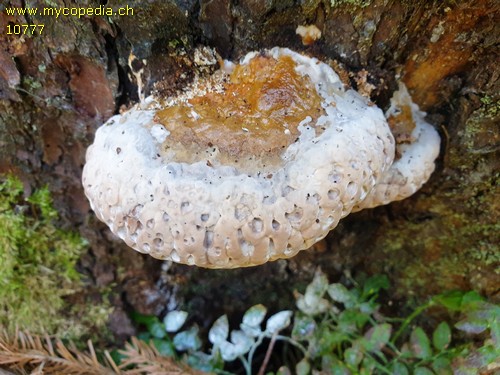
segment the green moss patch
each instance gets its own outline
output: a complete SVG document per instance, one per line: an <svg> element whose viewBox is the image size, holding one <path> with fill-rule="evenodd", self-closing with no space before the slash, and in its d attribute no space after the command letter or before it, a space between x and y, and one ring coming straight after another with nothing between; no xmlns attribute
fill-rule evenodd
<svg viewBox="0 0 500 375"><path fill-rule="evenodd" d="M52 205L52 200L46 187L35 191L29 198L23 198L23 185L19 180L13 177L0 178L0 325L11 331L17 327L36 333L47 332L56 333L63 337L73 337L83 332L80 322L75 322L64 312L75 310L64 301L66 297L82 289L80 276L75 267L78 259L86 247L86 241L76 233L62 230L55 226L59 215Z"/></svg>

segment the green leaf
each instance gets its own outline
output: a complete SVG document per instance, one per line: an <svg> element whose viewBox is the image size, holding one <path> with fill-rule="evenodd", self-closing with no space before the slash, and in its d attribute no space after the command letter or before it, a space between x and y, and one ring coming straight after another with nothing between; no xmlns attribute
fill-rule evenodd
<svg viewBox="0 0 500 375"><path fill-rule="evenodd" d="M216 369L217 370L222 370L224 365L222 360L219 356L209 355L205 353L197 351L198 352L189 353L187 357L187 364L192 368L208 373L217 373Z"/></svg>
<svg viewBox="0 0 500 375"><path fill-rule="evenodd" d="M304 297L306 295L297 294L296 301L296 305L299 310L305 314L313 316L326 312L330 308L330 304L327 300L323 298L313 299Z"/></svg>
<svg viewBox="0 0 500 375"><path fill-rule="evenodd" d="M295 317L294 321L294 325L292 331L292 338L299 340L306 340L314 334L316 328L316 324L315 320L311 317L306 315L300 315Z"/></svg>
<svg viewBox="0 0 500 375"><path fill-rule="evenodd" d="M416 367L413 374L416 375L434 375L434 372L429 369L425 367Z"/></svg>
<svg viewBox="0 0 500 375"><path fill-rule="evenodd" d="M327 329L322 329L324 330L319 329L318 331L319 337L317 337L317 342L314 349L318 351L320 355L324 355L331 352L337 346L350 340L350 335L345 333L333 330Z"/></svg>
<svg viewBox="0 0 500 375"><path fill-rule="evenodd" d="M456 328L469 334L478 334L484 332L488 327L488 322L487 322L483 320L471 320L465 319L456 323L455 326Z"/></svg>
<svg viewBox="0 0 500 375"><path fill-rule="evenodd" d="M146 315L141 314L137 312L131 312L131 317L134 322L139 324L143 324L147 326L153 323L158 322L159 322L159 320L156 316Z"/></svg>
<svg viewBox="0 0 500 375"><path fill-rule="evenodd" d="M198 336L198 331L199 331L198 327L194 326L188 330L184 331L178 333L174 336L173 343L176 349L180 351L185 351L187 350L191 351L195 351L199 349L202 345L201 341Z"/></svg>
<svg viewBox="0 0 500 375"><path fill-rule="evenodd" d="M215 345L218 345L222 342L227 340L229 333L229 325L227 315L223 315L216 320L212 326L209 332L208 337L210 342Z"/></svg>
<svg viewBox="0 0 500 375"><path fill-rule="evenodd" d="M426 359L432 356L432 351L429 338L423 330L422 328L418 327L413 330L410 336L410 343L411 349L415 356L416 357L422 359Z"/></svg>
<svg viewBox="0 0 500 375"><path fill-rule="evenodd" d="M476 301L468 304L467 307L465 318L456 324L455 327L470 334L478 334L491 327L493 322L497 321L500 314L500 306L482 301Z"/></svg>
<svg viewBox="0 0 500 375"><path fill-rule="evenodd" d="M434 330L432 339L434 347L438 350L441 351L447 348L451 341L451 330L449 326L446 322L441 322L435 330Z"/></svg>
<svg viewBox="0 0 500 375"><path fill-rule="evenodd" d="M151 322L147 327L149 332L150 332L153 337L161 339L165 337L166 335L165 327L163 323L162 323L158 320Z"/></svg>
<svg viewBox="0 0 500 375"><path fill-rule="evenodd" d="M248 336L256 337L260 335L262 331L260 327L265 317L267 310L263 305L260 304L253 306L245 312L240 327Z"/></svg>
<svg viewBox="0 0 500 375"><path fill-rule="evenodd" d="M460 291L450 291L452 292L447 292L433 297L432 299L433 301L442 305L448 309L454 311L460 311L462 307L462 300L464 296L464 292Z"/></svg>
<svg viewBox="0 0 500 375"><path fill-rule="evenodd" d="M410 344L407 342L406 342L402 344L400 350L402 359L403 358L413 358L413 354L411 350L410 349Z"/></svg>
<svg viewBox="0 0 500 375"><path fill-rule="evenodd" d="M121 350L117 349L114 349L109 352L111 357L115 363L116 364L119 366L125 358L126 360L127 358L122 352L121 354Z"/></svg>
<svg viewBox="0 0 500 375"><path fill-rule="evenodd" d="M356 332L357 329L362 329L371 316L368 315L356 310L345 310L339 314L338 319L339 330L345 332Z"/></svg>
<svg viewBox="0 0 500 375"><path fill-rule="evenodd" d="M334 283L329 285L327 291L329 295L333 301L349 305L349 302L353 301L354 297L353 296L345 286L339 283Z"/></svg>
<svg viewBox="0 0 500 375"><path fill-rule="evenodd" d="M258 304L253 306L246 311L243 317L242 322L244 324L248 326L255 327L259 327L263 321L267 312L267 311L266 307L261 304Z"/></svg>
<svg viewBox="0 0 500 375"><path fill-rule="evenodd" d="M394 375L409 375L409 372L407 368L403 363L399 362L394 362L390 368L391 373Z"/></svg>
<svg viewBox="0 0 500 375"><path fill-rule="evenodd" d="M184 311L171 311L166 314L163 321L165 326L165 330L168 332L177 332L182 326L185 322L188 316L188 313Z"/></svg>
<svg viewBox="0 0 500 375"><path fill-rule="evenodd" d="M365 297L371 296L378 293L381 289L388 289L389 287L389 280L387 276L385 275L375 275L366 280L363 285L363 297L367 298Z"/></svg>
<svg viewBox="0 0 500 375"><path fill-rule="evenodd" d="M475 291L469 291L464 294L462 298L462 307L463 307L469 304L478 302L483 301L484 301L484 299L480 294Z"/></svg>
<svg viewBox="0 0 500 375"><path fill-rule="evenodd" d="M351 373L345 364L332 354L324 354L321 359L321 368L325 374L334 375L350 375Z"/></svg>
<svg viewBox="0 0 500 375"><path fill-rule="evenodd" d="M359 365L363 359L363 354L359 349L357 346L352 346L354 347L348 348L344 351L344 359L345 363L357 369Z"/></svg>
<svg viewBox="0 0 500 375"><path fill-rule="evenodd" d="M276 373L276 375L290 375L292 374L290 370L287 366L281 366Z"/></svg>
<svg viewBox="0 0 500 375"><path fill-rule="evenodd" d="M498 317L492 321L490 325L490 334L494 344L498 347L500 347L500 316L496 316Z"/></svg>
<svg viewBox="0 0 500 375"><path fill-rule="evenodd" d="M245 334L243 331L231 331L231 342L227 341L223 341L219 343L219 347L221 355L224 361L229 362L233 361L237 358L246 354L251 348L254 343L254 339Z"/></svg>
<svg viewBox="0 0 500 375"><path fill-rule="evenodd" d="M500 356L500 349L494 345L484 345L477 350L478 354L479 354L477 364L481 367L485 367L495 363L499 364L497 362Z"/></svg>
<svg viewBox="0 0 500 375"><path fill-rule="evenodd" d="M141 332L137 334L137 338L145 342L149 342L150 341L152 337L150 333L148 332Z"/></svg>
<svg viewBox="0 0 500 375"><path fill-rule="evenodd" d="M438 357L431 364L432 368L436 374L441 375L452 375L453 373L450 360L448 358L444 357Z"/></svg>
<svg viewBox="0 0 500 375"><path fill-rule="evenodd" d="M220 344L220 349L221 355L224 361L229 362L233 361L240 355L240 351L236 346L236 345L228 341L225 341Z"/></svg>
<svg viewBox="0 0 500 375"><path fill-rule="evenodd" d="M360 373L372 374L376 371L374 371L377 365L377 363L374 358L367 356L366 355L362 362L362 365Z"/></svg>
<svg viewBox="0 0 500 375"><path fill-rule="evenodd" d="M238 356L246 354L251 348L254 343L255 342L253 338L247 335L242 331L238 330L236 330L231 332L231 341L235 346L236 351L238 352Z"/></svg>
<svg viewBox="0 0 500 375"><path fill-rule="evenodd" d="M155 347L162 356L171 357L175 357L176 354L174 346L172 343L166 340L156 339L158 338L153 338L152 341Z"/></svg>
<svg viewBox="0 0 500 375"><path fill-rule="evenodd" d="M370 351L380 351L388 342L390 338L392 330L392 326L388 323L384 323L372 327L365 333L364 337L366 340L365 348Z"/></svg>
<svg viewBox="0 0 500 375"><path fill-rule="evenodd" d="M266 325L265 332L269 334L274 334L289 326L291 322L291 318L293 314L293 312L289 310L285 310L277 313L271 316L267 321Z"/></svg>
<svg viewBox="0 0 500 375"><path fill-rule="evenodd" d="M307 375L310 373L311 369L311 367L309 363L306 358L303 358L300 362L296 364L295 369L296 374L299 375Z"/></svg>
<svg viewBox="0 0 500 375"><path fill-rule="evenodd" d="M330 307L330 303L325 299L323 297L328 288L328 280L325 274L324 274L319 267L316 272L313 280L307 287L304 295L299 294L296 300L296 304L299 309L306 314L311 315L315 315L326 311Z"/></svg>
<svg viewBox="0 0 500 375"><path fill-rule="evenodd" d="M358 307L360 312L361 312L364 314L370 315L374 313L379 306L379 305L371 301L367 302L360 303Z"/></svg>

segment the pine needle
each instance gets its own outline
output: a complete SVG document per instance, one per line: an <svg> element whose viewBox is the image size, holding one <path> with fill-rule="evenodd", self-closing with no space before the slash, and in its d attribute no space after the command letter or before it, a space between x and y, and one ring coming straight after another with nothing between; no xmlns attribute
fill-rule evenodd
<svg viewBox="0 0 500 375"><path fill-rule="evenodd" d="M87 342L89 352L83 352L79 350L71 343L67 346L61 341L57 339L53 340L48 336L43 337L18 330L13 335L9 335L7 331L3 329L0 333L0 375L29 374L45 375L52 374L79 375L144 375L148 374L161 375L182 375L197 374L192 370L181 368L170 359L161 356L155 348L134 338L121 353L126 357L120 366L116 365L108 351L104 352L103 364L101 363L91 342Z"/></svg>
<svg viewBox="0 0 500 375"><path fill-rule="evenodd" d="M89 349L90 355L77 350L72 343L70 348L66 347L60 340L55 340L55 349L53 343L49 336L42 337L37 335L32 335L28 332L16 331L14 335L9 335L5 329L0 334L0 366L8 369L18 374L30 373L33 374L51 374L62 373L70 375L85 375L98 374L106 375L116 374L113 368L109 368L100 364L96 357L94 349L89 341Z"/></svg>
<svg viewBox="0 0 500 375"><path fill-rule="evenodd" d="M131 343L127 343L125 349L119 352L126 357L125 358L120 365L120 369L126 369L132 367L132 369L125 370L127 375L155 374L156 375L179 375L198 374L200 373L193 370L182 369L169 358L161 356L155 347L137 339L135 337L131 339Z"/></svg>

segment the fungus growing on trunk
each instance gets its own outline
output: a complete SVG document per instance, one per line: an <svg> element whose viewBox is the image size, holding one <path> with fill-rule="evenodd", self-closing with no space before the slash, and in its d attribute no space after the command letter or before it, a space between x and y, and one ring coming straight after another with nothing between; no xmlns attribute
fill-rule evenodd
<svg viewBox="0 0 500 375"><path fill-rule="evenodd" d="M405 144L396 146L390 127L381 110L354 91L345 89L336 73L326 64L286 49L274 48L261 53L253 52L245 56L237 66L229 63L209 78L197 81L179 97L167 100L150 97L147 102L111 119L97 130L94 142L89 148L83 174L83 187L96 215L132 248L161 259L210 268L230 268L257 265L273 260L291 257L320 240L352 211L387 203L413 194L429 177L439 150L439 137L402 89L392 103L391 118L396 119L409 110L415 126Z"/></svg>

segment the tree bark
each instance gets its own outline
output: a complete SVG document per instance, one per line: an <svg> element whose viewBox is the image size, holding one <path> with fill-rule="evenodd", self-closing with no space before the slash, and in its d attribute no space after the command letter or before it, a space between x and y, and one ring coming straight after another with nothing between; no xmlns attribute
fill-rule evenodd
<svg viewBox="0 0 500 375"><path fill-rule="evenodd" d="M82 257L81 266L97 288L117 283L115 303L118 311L126 303L143 313L161 313L168 301L189 300L192 306L201 308L204 319L213 320L220 311L237 312L262 301L277 309L291 306L293 288L309 280L318 265L335 279L349 271L353 273L387 273L392 280L394 298L410 295L421 297L452 289L475 289L498 302L500 253L499 132L499 4L493 0L479 0L418 2L387 0L277 0L269 1L187 0L85 1L87 7L132 7L134 15L123 16L62 17L7 15L7 7L69 7L68 1L8 0L0 9L0 173L13 173L21 178L27 190L48 183L62 217L61 226L78 229L90 241L89 253ZM193 75L188 64L194 47L200 44L214 47L223 58L235 59L252 50L276 46L288 47L330 61L335 60L351 73L351 84L356 87L356 78L368 71L368 82L375 86L370 99L385 109L400 77L441 135L442 145L436 171L421 191L404 201L350 215L322 243L290 260L280 261L252 269L211 271L178 265L160 268L163 263L130 250L111 235L105 225L96 220L83 193L80 181L85 152L97 127L120 108L138 100L136 85L127 62L131 53L144 72L147 91L160 81L163 92L172 92L186 84ZM298 25L317 25L323 36L311 46L303 46L295 30ZM7 25L44 24L42 35L7 35ZM179 58L181 48L187 57Z"/></svg>

